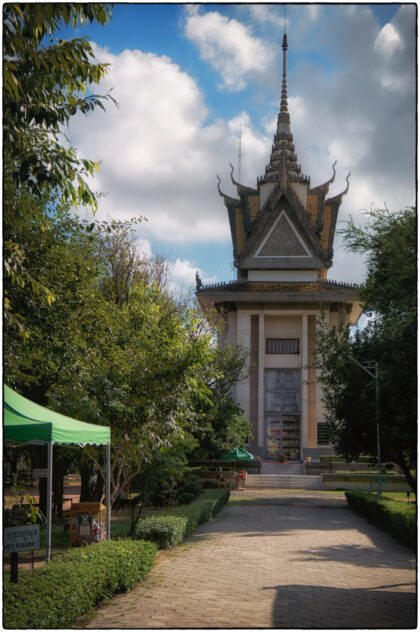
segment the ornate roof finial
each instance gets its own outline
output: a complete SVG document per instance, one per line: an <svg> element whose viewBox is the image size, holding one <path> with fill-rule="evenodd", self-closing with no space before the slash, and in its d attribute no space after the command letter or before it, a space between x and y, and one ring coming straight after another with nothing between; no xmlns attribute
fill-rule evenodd
<svg viewBox="0 0 420 632"><path fill-rule="evenodd" d="M338 205L341 205L342 199L348 192L349 188L349 180L351 173L350 171L346 177L347 185L344 191L337 195L332 198L327 199L325 203L325 204L336 203L338 203Z"/></svg>
<svg viewBox="0 0 420 632"><path fill-rule="evenodd" d="M236 186L238 184L236 180L235 180L233 176L234 168L234 167L231 162L229 164L231 168L231 178L232 184Z"/></svg>
<svg viewBox="0 0 420 632"><path fill-rule="evenodd" d="M199 271L197 269L195 277L196 283L196 291L198 291L202 288L203 284L201 279L199 275Z"/></svg>
<svg viewBox="0 0 420 632"><path fill-rule="evenodd" d="M332 168L333 170L333 174L331 178L329 180L322 184L317 186L310 190L310 193L316 193L320 192L324 194L324 196L327 194L330 186L334 181L335 180L336 172L335 167L337 163L337 159L333 164Z"/></svg>
<svg viewBox="0 0 420 632"><path fill-rule="evenodd" d="M282 46L283 52L283 73L282 88L281 97L280 112L288 113L287 87L287 61L286 57L288 48L287 35L285 31L283 38L283 42Z"/></svg>
<svg viewBox="0 0 420 632"><path fill-rule="evenodd" d="M233 205L237 205L240 201L241 200L230 197L222 192L220 186L221 180L218 174L216 175L218 182L218 190L220 197L223 197L225 204L226 207L233 204Z"/></svg>

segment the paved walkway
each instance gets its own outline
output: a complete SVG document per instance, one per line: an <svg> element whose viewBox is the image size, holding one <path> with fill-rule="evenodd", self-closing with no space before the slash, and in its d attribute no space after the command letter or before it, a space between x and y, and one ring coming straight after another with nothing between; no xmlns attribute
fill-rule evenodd
<svg viewBox="0 0 420 632"><path fill-rule="evenodd" d="M99 609L87 628L308 628L316 629L381 628L406 629L416 627L415 572L415 557L410 551L349 510L343 497L326 493L267 490L249 492L233 492L231 502L211 521L199 527L196 533L181 546L160 555L157 564L146 580L129 593L117 596L110 604Z"/></svg>

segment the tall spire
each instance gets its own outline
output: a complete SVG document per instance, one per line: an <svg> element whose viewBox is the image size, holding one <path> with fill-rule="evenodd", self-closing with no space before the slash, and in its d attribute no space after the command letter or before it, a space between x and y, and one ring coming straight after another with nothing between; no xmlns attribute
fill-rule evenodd
<svg viewBox="0 0 420 632"><path fill-rule="evenodd" d="M287 89L287 57L286 59L288 44L286 31L283 37L283 42L282 46L283 52L283 71L282 88L281 97L280 112L288 113Z"/></svg>
<svg viewBox="0 0 420 632"><path fill-rule="evenodd" d="M304 182L309 183L307 176L302 175L300 166L297 162L290 125L290 114L288 110L287 77L287 55L288 43L286 31L286 19L282 45L283 55L283 74L280 107L277 122L277 127L273 145L269 164L266 166L265 175L258 180L260 184L271 182Z"/></svg>

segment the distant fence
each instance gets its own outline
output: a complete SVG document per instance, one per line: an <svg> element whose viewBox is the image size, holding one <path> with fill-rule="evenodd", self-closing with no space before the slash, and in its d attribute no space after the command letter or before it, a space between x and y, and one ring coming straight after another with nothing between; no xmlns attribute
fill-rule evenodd
<svg viewBox="0 0 420 632"><path fill-rule="evenodd" d="M211 471L215 471L220 468L225 471L237 471L242 469L249 473L261 473L261 460L237 460L190 460L188 465L193 468L202 468Z"/></svg>

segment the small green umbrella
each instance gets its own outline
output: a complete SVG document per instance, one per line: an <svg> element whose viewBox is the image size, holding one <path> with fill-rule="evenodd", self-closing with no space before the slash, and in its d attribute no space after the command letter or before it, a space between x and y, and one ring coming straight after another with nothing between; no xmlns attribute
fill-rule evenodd
<svg viewBox="0 0 420 632"><path fill-rule="evenodd" d="M234 450L220 457L221 460L252 460L255 458L254 457L251 453L244 449L237 446Z"/></svg>

